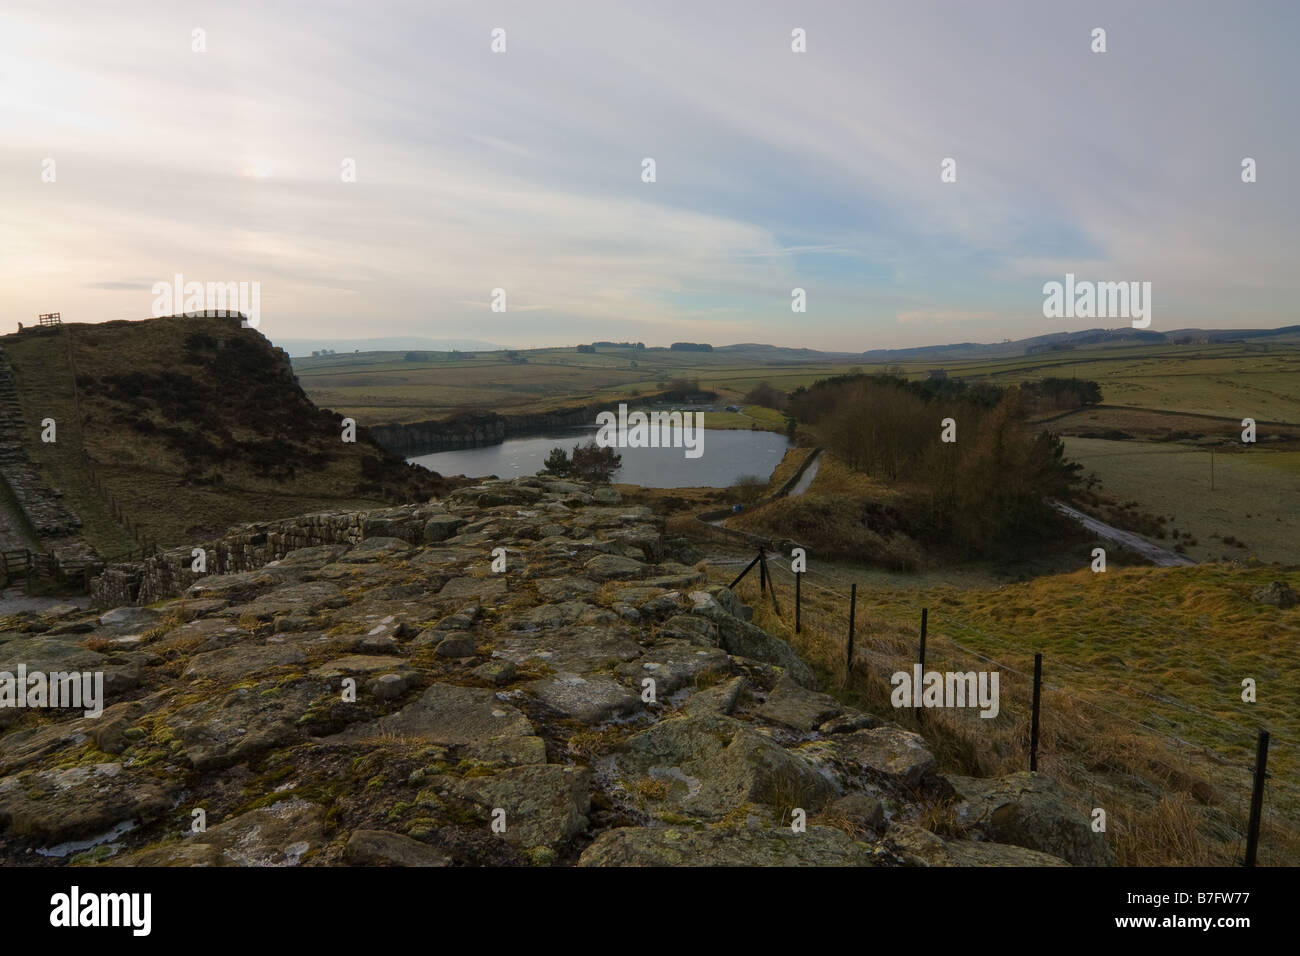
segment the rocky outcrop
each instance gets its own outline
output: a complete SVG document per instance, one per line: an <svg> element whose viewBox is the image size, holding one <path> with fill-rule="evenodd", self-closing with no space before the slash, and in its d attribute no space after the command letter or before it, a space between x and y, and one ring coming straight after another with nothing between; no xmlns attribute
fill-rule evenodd
<svg viewBox="0 0 1300 956"><path fill-rule="evenodd" d="M1255 590L1252 595L1252 600L1256 603L1264 604L1286 609L1300 604L1300 595L1286 583L1281 581L1273 581L1269 586Z"/></svg>
<svg viewBox="0 0 1300 956"><path fill-rule="evenodd" d="M1013 845L965 840L947 840L921 828L904 824L898 824L891 827L883 843L883 850L908 867L996 866L1069 866L1063 859Z"/></svg>
<svg viewBox="0 0 1300 956"><path fill-rule="evenodd" d="M124 570L155 603L90 614L70 607L7 618L0 633L0 672L19 666L101 671L106 675L102 717L67 711L24 712L0 737L0 862L21 862L37 849L71 860L139 865L985 865L1087 862L1086 822L1059 803L1021 791L1004 801L1029 808L1020 816L994 807L985 833L977 781L962 786L972 809L972 841L909 831L953 794L921 737L849 706L817 688L813 673L785 641L759 628L733 593L684 562L660 534L662 520L644 508L623 505L612 490L531 478L463 487L440 502L358 513L333 513L244 528L213 542L208 575L193 574L185 551Z"/></svg>
<svg viewBox="0 0 1300 956"><path fill-rule="evenodd" d="M396 537L412 545L426 540L429 526L453 529L465 519L447 515L444 506L433 504L359 512L325 512L281 520L240 526L223 537L163 551L142 562L111 564L92 581L91 594L93 604L100 608L149 603L180 595L200 578L252 571L304 549L328 545L355 546L368 537ZM203 571L195 571L196 549L203 551ZM440 532L429 540L440 541L449 535Z"/></svg>
<svg viewBox="0 0 1300 956"><path fill-rule="evenodd" d="M969 833L983 839L1026 848L1055 856L1079 866L1111 866L1116 858L1101 833L1094 832L1086 819L1070 806L1056 782L1040 773L1020 772L1002 778L988 779L954 776L948 778L959 798L954 811L958 823L969 828Z"/></svg>
<svg viewBox="0 0 1300 956"><path fill-rule="evenodd" d="M872 848L855 841L844 832L828 827L813 827L805 833L795 833L788 829L746 830L698 830L674 827L660 828L625 828L606 831L581 856L578 866L873 866Z"/></svg>

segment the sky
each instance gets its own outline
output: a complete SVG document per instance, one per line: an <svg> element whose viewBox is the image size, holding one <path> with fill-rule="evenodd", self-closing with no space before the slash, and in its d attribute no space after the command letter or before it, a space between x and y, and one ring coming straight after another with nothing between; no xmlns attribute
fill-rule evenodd
<svg viewBox="0 0 1300 956"><path fill-rule="evenodd" d="M145 318L155 312L155 282L259 282L261 332L275 339L470 338L521 348L598 340L756 342L844 351L1027 337L1051 332L1130 325L1126 318L1044 318L1044 282L1078 280L1151 282L1151 329L1272 327L1298 323L1300 222L1297 7L1294 2L766 2L762 0L548 0L393 3L282 2L157 3L6 0L0 10L0 331L58 310L66 322ZM1243 158L1255 159L1257 181L1242 183ZM940 181L944 159L955 159L956 182ZM806 312L791 311L793 288L805 290ZM1092 52L1094 28L1105 29L1106 53ZM496 288L505 289L505 312L490 308ZM492 51L493 29L504 30L505 52ZM806 52L792 51L793 31L804 30ZM655 182L643 182L644 159L654 159Z"/></svg>

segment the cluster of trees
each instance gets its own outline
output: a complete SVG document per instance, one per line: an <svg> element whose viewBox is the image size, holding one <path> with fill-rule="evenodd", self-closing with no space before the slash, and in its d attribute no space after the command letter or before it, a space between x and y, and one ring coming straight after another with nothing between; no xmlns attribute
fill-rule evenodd
<svg viewBox="0 0 1300 956"><path fill-rule="evenodd" d="M630 348L641 350L645 350L646 346L643 342L623 342L601 341L595 341L592 346L607 347Z"/></svg>
<svg viewBox="0 0 1300 956"><path fill-rule="evenodd" d="M788 404L788 398L786 393L766 382L762 382L743 396L744 404L754 404L781 411L785 410Z"/></svg>
<svg viewBox="0 0 1300 956"><path fill-rule="evenodd" d="M585 345L579 344L575 350L579 353L590 353L594 354L596 352L596 348L594 344L590 345Z"/></svg>
<svg viewBox="0 0 1300 956"><path fill-rule="evenodd" d="M1034 383L1022 383L1021 390L1040 409L1072 409L1099 404L1102 398L1100 386L1095 381L1059 378L1046 378Z"/></svg>
<svg viewBox="0 0 1300 956"><path fill-rule="evenodd" d="M584 446L575 446L571 455L561 447L554 447L544 463L544 469L538 474L559 477L568 477L592 483L608 483L621 464L621 456L611 448L598 446L593 439Z"/></svg>
<svg viewBox="0 0 1300 956"><path fill-rule="evenodd" d="M1048 533L1056 520L1047 500L1066 494L1082 467L1066 461L1060 437L1047 432L1034 433L1026 422L1033 396L1019 388L972 387L952 389L943 381L907 382L896 377L856 375L826 380L791 394L791 412L799 421L818 426L827 448L851 468L902 486L910 526L917 537L953 544L974 554L998 551ZM943 442L943 420L952 419L949 435L956 440Z"/></svg>
<svg viewBox="0 0 1300 956"><path fill-rule="evenodd" d="M438 358L443 358L447 361L454 361L462 359L472 359L476 357L475 353L460 352L454 349L446 353L435 351L407 351L404 356L404 361L413 362L423 362L432 361ZM507 357L514 362L513 353L508 352Z"/></svg>
<svg viewBox="0 0 1300 956"><path fill-rule="evenodd" d="M715 397L715 393L707 390L702 390L698 378L690 379L683 377L675 377L670 380L667 376L661 374L657 380L657 386L662 392L661 399L665 401L685 401L689 398L701 395Z"/></svg>
<svg viewBox="0 0 1300 956"><path fill-rule="evenodd" d="M812 421L823 412L828 403L837 403L838 389L856 383L885 383L929 401L958 400L988 409L996 407L1008 393L1007 388L984 382L972 383L958 378L932 378L910 381L900 375L852 373L821 380L810 387L801 386L789 395L789 409L803 421ZM1021 383L1019 390L1026 409L1039 410L1044 408L1057 409L1077 408L1098 404L1102 396L1098 382L1078 379L1047 378L1040 381Z"/></svg>
<svg viewBox="0 0 1300 956"><path fill-rule="evenodd" d="M683 351L712 352L713 348L711 344L701 343L675 342L670 345L669 351Z"/></svg>

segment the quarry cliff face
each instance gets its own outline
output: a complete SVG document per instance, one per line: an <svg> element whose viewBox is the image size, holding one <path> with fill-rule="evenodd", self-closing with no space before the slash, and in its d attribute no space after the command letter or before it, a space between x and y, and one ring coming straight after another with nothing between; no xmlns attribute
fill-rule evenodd
<svg viewBox="0 0 1300 956"><path fill-rule="evenodd" d="M649 402L685 402L695 399L716 399L716 393L708 392L694 394L668 389L656 392L535 412L514 412L472 411L459 413L444 419L404 423L387 423L370 426L367 433L375 443L404 458L442 451L473 448L500 443L510 437L529 435L562 428L595 427L598 412L615 409L621 404L639 406Z"/></svg>
<svg viewBox="0 0 1300 956"><path fill-rule="evenodd" d="M0 861L178 865L626 865L631 864L1020 865L1111 863L1105 844L1045 779L1028 773L991 781L942 777L922 737L819 692L814 675L788 643L756 626L731 591L709 580L690 545L664 536L661 519L609 489L544 478L463 486L440 500L364 512L335 511L245 526L197 545L208 566L196 572L188 547L108 570L95 594L121 607L89 613L69 607L0 619L0 695L5 671L72 671L102 674L101 712L0 708ZM971 839L945 839L917 825L941 801L967 815Z"/></svg>
<svg viewBox="0 0 1300 956"><path fill-rule="evenodd" d="M597 406L582 406L535 413L501 414L490 412L476 412L457 415L445 420L434 420L404 424L394 423L375 425L368 429L370 437L379 445L396 454L406 457L442 451L472 448L501 443L508 437L530 434L550 429L588 426L593 424Z"/></svg>

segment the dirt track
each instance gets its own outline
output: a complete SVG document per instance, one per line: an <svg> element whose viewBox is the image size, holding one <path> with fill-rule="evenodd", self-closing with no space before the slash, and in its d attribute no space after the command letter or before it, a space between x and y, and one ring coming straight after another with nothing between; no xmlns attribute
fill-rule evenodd
<svg viewBox="0 0 1300 956"><path fill-rule="evenodd" d="M1077 520L1086 528L1104 539L1150 559L1158 566L1164 567L1187 566L1194 566L1196 562L1185 556L1160 547L1133 533L1111 526L1060 502L1053 502L1053 506L1059 511Z"/></svg>

